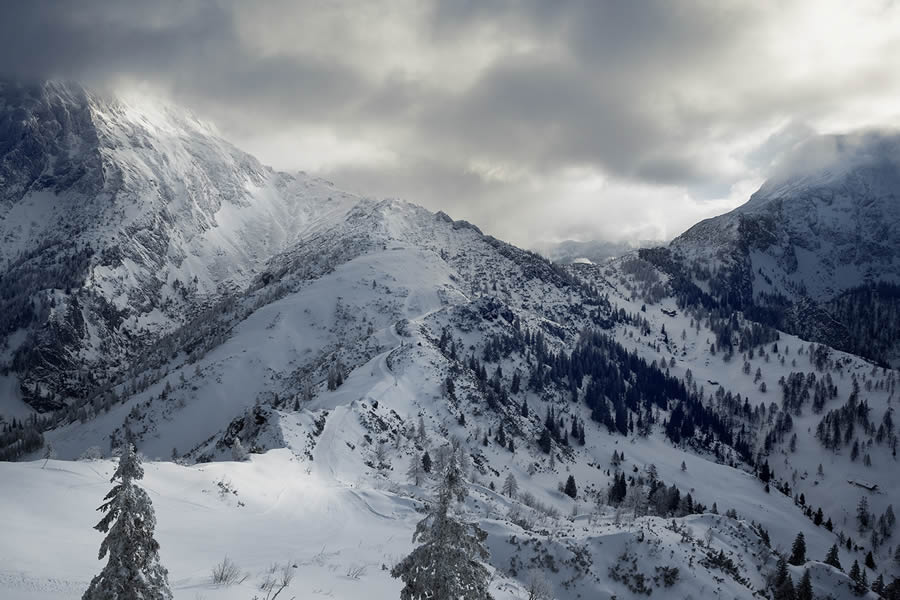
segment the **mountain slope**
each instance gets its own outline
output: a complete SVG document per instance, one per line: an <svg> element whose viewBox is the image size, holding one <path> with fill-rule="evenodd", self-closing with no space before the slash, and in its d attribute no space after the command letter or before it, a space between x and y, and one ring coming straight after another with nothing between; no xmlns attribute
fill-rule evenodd
<svg viewBox="0 0 900 600"><path fill-rule="evenodd" d="M124 368L141 346L186 321L193 312L245 287L270 257L287 247L307 226L345 212L356 200L320 180L274 172L225 142L189 113L159 104L105 97L70 84L49 83L38 86L0 85L0 241L0 331L6 343L4 362L20 379L24 400L39 409L56 408L102 382L97 374L115 363Z"/></svg>
<svg viewBox="0 0 900 600"><path fill-rule="evenodd" d="M219 328L228 332L204 349L161 354L166 362L135 374L135 381L159 374L146 388L123 383L120 402L103 400L84 406L84 419L45 433L61 457L74 458L92 446L119 445L126 424L150 457L180 456L199 461L228 459L236 441L256 452L285 447L311 471L336 488L388 489L403 496L425 491L406 484L406 466L426 451L438 456L456 444L465 450L479 505L466 510L470 518L483 519L487 510L494 567L504 572L512 593L528 574L516 561L529 557L529 546L511 548L511 535L551 545L557 561L573 561L585 543L596 566L588 578L574 570L552 580L560 593L630 595L628 581L613 581L610 574L624 554L640 558L641 574L661 555L683 551L680 532L664 533L660 554L636 555L642 530L661 531L643 515L655 501L645 477L651 466L657 477L708 508L715 505L768 530L775 548L787 549L798 530L806 535L810 558L822 558L839 533L853 532L841 517L864 494L879 515L900 490L887 474L895 464L888 442L871 445L872 468L835 454L821 476L813 476L823 458L815 432L817 413L795 416L796 451L789 451L782 410L766 403L779 398L778 381L807 364L816 353L795 337L781 336L778 352L758 348L746 375L739 361L710 352L705 341L717 336L707 325L694 327L671 299L643 314L640 299L623 292L637 280L615 264L606 268L584 265L564 274L538 258L485 236L470 226L404 203L363 201L352 210L341 225L314 234L271 262L264 284L239 302ZM665 418L677 404L669 402L647 434L621 433L598 421L587 404L589 380L579 386L575 403L565 374L558 384L551 372L557 359L515 342L515 331L546 334L543 343L566 354L578 348L586 326L610 332L619 344L708 394L708 407L729 419L731 430L751 429L752 456L768 456L776 475L771 493L715 435L672 442L665 432ZM857 379L873 391L866 396L876 421L891 401L896 379L848 355L830 355L824 368L835 373L836 398L826 401L825 409L838 408ZM737 598L766 586L755 569L772 570L775 558L758 549L726 581ZM618 509L637 516L634 529L616 523L616 508L607 508L609 487L615 472L629 473L636 495ZM567 433L552 441L549 455L537 444L551 408L564 421L563 433L575 422L585 429L585 446ZM698 594L716 584L718 575L689 573L691 551L680 564L686 584ZM514 474L528 503L513 502L497 494L507 474ZM821 507L837 525L834 534L804 517L808 507ZM766 410L762 417L731 415L743 397ZM555 489L569 473L580 483L577 502ZM875 479L885 494L870 495L845 480ZM774 489L776 481L806 495L805 505ZM847 584L842 575L822 586L838 598ZM761 393L752 372L759 366L771 392ZM864 550L841 551L844 564L863 559ZM647 419L654 410L627 410L628 421ZM738 552L744 540L723 542L722 551ZM548 374L547 382L531 386L536 368ZM612 451L625 452L625 465L610 464ZM704 531L691 517L675 526ZM559 514L599 514L566 522ZM340 370L342 383L329 389L333 371ZM497 440L501 428L515 450ZM520 374L522 385L515 393L512 379ZM766 449L768 434L777 434L772 448ZM890 560L883 546L878 562ZM409 531L410 522L391 525Z"/></svg>
<svg viewBox="0 0 900 600"><path fill-rule="evenodd" d="M669 244L670 259L648 252L643 255L660 264L676 262L683 274L728 307L747 311L751 316L785 330L882 361L891 361L899 358L895 335L900 327L897 301L900 275L900 134L865 133L843 136L831 136L809 142L797 150L797 156L760 188L746 204L724 215L700 222ZM864 331L857 325L879 320L879 330Z"/></svg>

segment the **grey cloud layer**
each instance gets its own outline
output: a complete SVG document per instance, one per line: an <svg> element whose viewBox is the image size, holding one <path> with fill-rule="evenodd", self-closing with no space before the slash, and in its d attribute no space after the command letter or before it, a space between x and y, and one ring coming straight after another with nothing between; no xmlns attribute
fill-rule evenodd
<svg viewBox="0 0 900 600"><path fill-rule="evenodd" d="M124 79L148 83L217 121L230 137L262 139L289 131L327 130L335 139L381 148L394 159L374 161L358 154L332 160L327 173L345 186L380 195L401 195L433 207L446 207L522 244L541 233L540 225L555 227L545 237L597 234L610 237L629 229L650 237L674 234L702 212L704 200L725 198L735 183L763 171L776 155L810 135L804 121L819 122L848 106L895 90L900 35L860 58L860 64L838 71L811 61L806 76L790 63L791 50L772 51L784 40L803 36L802 1L766 6L753 2L675 2L446 0L426 3L401 0L382 4L291 2L60 2L4 2L0 24L0 74L21 78L65 78L112 86ZM624 192L633 204L631 213L611 211L626 223L612 226L584 216L591 211L610 210ZM276 155L262 155L280 167L304 168L311 157L282 146ZM572 171L613 182L607 186L573 185ZM876 24L896 6L862 3ZM669 194L673 217L661 223L662 193ZM547 205L560 211L548 226ZM658 229L647 233L642 219Z"/></svg>

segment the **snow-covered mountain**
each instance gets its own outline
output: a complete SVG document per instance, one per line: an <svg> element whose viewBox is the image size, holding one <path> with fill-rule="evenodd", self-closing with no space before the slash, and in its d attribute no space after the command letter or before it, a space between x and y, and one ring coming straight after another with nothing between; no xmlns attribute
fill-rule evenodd
<svg viewBox="0 0 900 600"><path fill-rule="evenodd" d="M396 598L401 585L387 571L412 549L410 537L441 465L455 452L464 463L470 494L458 515L487 530L493 595L500 600L523 598L540 587L545 598L755 597L771 593L778 556L788 554L798 532L805 534L806 558L788 569L796 585L808 569L817 595L848 599L854 596L846 571L871 551L875 567L861 569L870 582L900 574L892 562L897 537L888 506L900 495L892 409L899 373L692 299L677 263L630 255L603 265L558 265L486 235L473 225L402 201L368 199L338 192L324 181L273 172L222 141L182 111L99 97L74 86L14 87L31 132L41 131L43 166L9 169L5 181L28 181L6 199L4 258L33 247L34 259L7 259L7 281L29 281L26 294L66 306L2 334L13 357L62 323L86 334L51 337L45 346L91 366L90 378L59 393L67 407L2 429L0 452L24 462L0 464L0 514L5 515L0 551L0 597L41 599L77 597L97 569L93 510L105 493L113 454L129 432L149 462L145 486L158 512L161 553L178 598L251 598L272 562L288 563L297 571L288 597ZM83 273L65 290L48 266L75 253L69 239L91 246ZM232 588L210 584L208 572L227 554L250 576ZM44 363L16 363L5 381L54 382ZM99 172L86 166L84 128L95 132ZM33 141L9 145L7 164L23 165ZM0 415L21 419L23 408L7 390ZM105 302L128 314L112 323L98 307ZM843 570L821 562L836 543ZM59 460L33 461L45 441ZM855 523L860 498L868 502L866 525ZM90 172L119 173L92 183ZM433 471L418 470L427 454ZM43 205L48 218L33 219Z"/></svg>
<svg viewBox="0 0 900 600"><path fill-rule="evenodd" d="M213 130L186 111L153 102L105 97L72 84L50 83L28 86L0 82L0 316L4 348L0 361L19 378L25 401L40 409L57 408L104 382L106 373L121 372L144 345L188 320L193 313L245 288L270 257L284 249L308 227L346 211L356 199L325 182L301 175L278 174L216 136Z"/></svg>
<svg viewBox="0 0 900 600"><path fill-rule="evenodd" d="M746 203L729 213L700 222L670 243L671 257L656 261L661 264L674 258L683 273L711 295L733 307L750 311L753 317L807 337L884 361L900 360L900 348L895 341L900 327L898 304L900 269L900 133L867 132L858 134L827 136L804 143ZM880 331L870 330L872 320L878 320Z"/></svg>

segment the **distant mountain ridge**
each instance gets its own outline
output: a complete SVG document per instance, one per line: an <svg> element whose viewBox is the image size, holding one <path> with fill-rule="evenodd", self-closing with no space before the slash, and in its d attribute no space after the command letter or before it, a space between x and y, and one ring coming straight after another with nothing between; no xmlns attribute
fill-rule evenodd
<svg viewBox="0 0 900 600"><path fill-rule="evenodd" d="M566 240L558 243L541 245L537 248L540 253L556 263L570 264L582 258L594 263L603 263L643 247L651 247L659 245L660 241L610 242L601 240L589 241Z"/></svg>

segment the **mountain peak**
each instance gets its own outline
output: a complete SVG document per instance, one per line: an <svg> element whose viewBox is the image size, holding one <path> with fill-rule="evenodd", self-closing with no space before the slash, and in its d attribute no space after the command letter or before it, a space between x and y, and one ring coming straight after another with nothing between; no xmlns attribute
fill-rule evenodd
<svg viewBox="0 0 900 600"><path fill-rule="evenodd" d="M769 178L741 209L748 210L774 199L787 199L816 190L861 187L860 192L866 195L893 193L897 190L900 182L900 131L886 130L867 130L852 133L817 136L802 143L780 161Z"/></svg>
<svg viewBox="0 0 900 600"><path fill-rule="evenodd" d="M99 346L133 349L137 341L179 325L192 311L247 286L270 258L290 246L308 223L346 210L356 199L315 178L277 173L216 135L214 129L187 111L163 102L99 94L65 81L23 85L4 83L0 89L0 285L9 292L0 301L0 335L22 332L6 354L0 356L0 364L16 363L33 394L76 390L53 379L89 365ZM42 360L41 390L30 375ZM67 352L53 353L62 343Z"/></svg>
<svg viewBox="0 0 900 600"><path fill-rule="evenodd" d="M757 315L779 316L775 325L796 334L883 360L896 352L886 338L884 351L852 346L846 331L846 316L841 313L856 301L875 302L869 292L880 284L891 286L900 282L900 201L900 133L871 131L838 136L822 136L800 146L746 204L726 214L699 222L673 241L670 247L676 257L693 272L703 274L700 284L725 299L732 309L755 310Z"/></svg>

